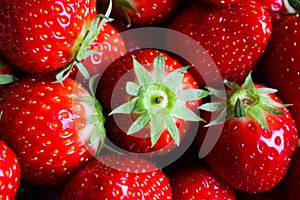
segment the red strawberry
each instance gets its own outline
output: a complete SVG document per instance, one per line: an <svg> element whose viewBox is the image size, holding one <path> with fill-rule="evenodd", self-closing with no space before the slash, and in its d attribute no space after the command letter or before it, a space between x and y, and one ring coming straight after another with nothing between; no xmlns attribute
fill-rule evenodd
<svg viewBox="0 0 300 200"><path fill-rule="evenodd" d="M146 153L156 151L160 154L165 153L173 149L188 132L192 121L199 121L203 120L193 112L197 110L200 98L209 94L206 92L198 89L198 85L189 72L186 72L187 67L182 67L176 60L164 53L156 50L148 49L143 49L130 52L117 60L110 65L104 73L98 84L96 95L103 106L103 111L105 115L109 115L106 119L107 137L115 144L119 147L132 152L142 152Z"/></svg>
<svg viewBox="0 0 300 200"><path fill-rule="evenodd" d="M179 7L180 0L149 0L145 1L139 0L114 0L113 3L114 3L112 15L113 17L122 21L129 24L134 24L138 26L143 26L156 25L164 23L170 20L171 18L176 12ZM105 2L107 5L107 1L101 0L98 6L101 13L103 8L106 9Z"/></svg>
<svg viewBox="0 0 300 200"><path fill-rule="evenodd" d="M91 45L89 49L96 51L96 52L86 58L82 62L82 64L87 70L91 76L98 74L102 74L109 64L122 55L126 53L126 48L122 37L119 33L117 29L109 23L105 23L101 28L99 33ZM78 73L78 68L72 68L71 77L86 86L88 84L88 80L84 78L84 76L80 73Z"/></svg>
<svg viewBox="0 0 300 200"><path fill-rule="evenodd" d="M86 33L92 21L96 15L96 11L95 0L89 0L79 1L75 0L67 1L60 0L56 1L47 1L43 2L31 0L18 1L16 0L3 0L0 4L0 48L4 55L17 67L27 72L34 73L45 73L67 65L74 60Z"/></svg>
<svg viewBox="0 0 300 200"><path fill-rule="evenodd" d="M61 194L61 200L85 199L88 200L92 199L127 200L154 199L167 200L172 199L172 194L168 179L161 170L158 169L150 162L137 157L129 157L110 155L105 155L95 160L91 161L69 180L65 186Z"/></svg>
<svg viewBox="0 0 300 200"><path fill-rule="evenodd" d="M5 85L10 83L14 81L16 78L15 76L17 72L14 66L9 62L7 60L4 56L4 55L0 53L0 88L1 88Z"/></svg>
<svg viewBox="0 0 300 200"><path fill-rule="evenodd" d="M298 148L292 160L291 165L288 172L286 177L285 178L283 187L284 189L284 193L285 199L290 200L300 199L300 149Z"/></svg>
<svg viewBox="0 0 300 200"><path fill-rule="evenodd" d="M14 199L17 193L19 187L20 181L20 169L19 162L16 155L15 154L5 142L1 141L0 142L0 199L7 200Z"/></svg>
<svg viewBox="0 0 300 200"><path fill-rule="evenodd" d="M289 111L278 97L274 94L275 90L253 83L250 74L242 86L240 86L232 82L225 82L230 89L227 93L227 99L222 93L211 90L212 93L222 97L223 101L204 104L199 108L209 111L222 110L220 115L216 120L212 121L208 124L214 133L219 131L220 135L217 142L213 148L205 158L209 166L224 180L233 187L239 190L246 191L251 193L262 192L269 190L278 184L284 176L290 164L291 159L297 146L298 134L295 123ZM205 134L206 129L200 129L198 133L201 135Z"/></svg>
<svg viewBox="0 0 300 200"><path fill-rule="evenodd" d="M92 157L90 152L95 153L99 148L99 143L104 136L105 132L100 107L96 102L84 88L73 80L69 78L63 82L64 86L58 83L54 83L55 76L52 74L45 76L25 76L7 86L1 93L0 109L1 113L0 130L0 137L7 142L15 152L19 159L22 171L22 176L25 181L38 185L44 185L57 184L63 182L83 165L86 161Z"/></svg>
<svg viewBox="0 0 300 200"><path fill-rule="evenodd" d="M215 199L222 200L224 199L229 200L235 200L235 194L234 190L230 187L222 180L210 169L203 163L199 160L198 162L189 159L187 160L180 160L183 162L177 162L168 167L165 172L170 180L170 184L173 192L172 191L173 200L188 200L193 199L202 200L211 200Z"/></svg>
<svg viewBox="0 0 300 200"><path fill-rule="evenodd" d="M300 50L299 46L300 40L300 18L295 16L294 18L290 17L289 20L283 20L279 23L274 26L274 31L268 47L260 65L257 69L257 80L261 81L264 84L274 88L278 89L278 93L285 103L286 102L293 104L289 108L291 111L296 122L298 129L300 128L300 101L297 100L300 98L299 87L300 89L300 57L299 59Z"/></svg>
<svg viewBox="0 0 300 200"><path fill-rule="evenodd" d="M196 3L189 6L179 15L172 21L169 27L170 28L183 33L190 37L204 47L216 64L223 78L232 81L241 83L252 69L254 68L263 54L270 37L272 27L269 15L260 3L253 0L241 2L230 6L218 6ZM214 85L215 77L208 77L214 74L215 69L209 66L198 65L200 63L191 63L198 69L205 67L203 76L207 76L206 79L211 81L208 84ZM174 42L171 36L167 36L167 47L174 49L184 49L189 47L186 41L182 42L178 41ZM204 85L198 73L197 79L200 85Z"/></svg>

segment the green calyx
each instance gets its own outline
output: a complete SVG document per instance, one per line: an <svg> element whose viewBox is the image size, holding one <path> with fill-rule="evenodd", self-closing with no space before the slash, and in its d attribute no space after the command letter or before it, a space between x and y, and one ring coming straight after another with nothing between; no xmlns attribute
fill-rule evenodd
<svg viewBox="0 0 300 200"><path fill-rule="evenodd" d="M300 1L298 0L288 0L289 3L295 10L300 11Z"/></svg>
<svg viewBox="0 0 300 200"><path fill-rule="evenodd" d="M222 91L220 91L209 88L208 89L212 95L215 95L223 100L219 102L214 102L203 104L198 108L211 112L220 111L218 118L212 121L205 126L210 126L223 123L227 120L233 117L237 118L246 117L250 117L259 123L266 129L269 130L268 125L266 120L265 113L277 115L284 113L279 109L278 109L289 105L285 104L280 104L266 96L272 93L276 93L277 90L269 88L256 88L251 77L251 72L246 78L245 82L240 86L234 82L224 81L224 83L230 90L222 95Z"/></svg>
<svg viewBox="0 0 300 200"><path fill-rule="evenodd" d="M184 67L174 70L165 77L165 61L163 55L158 55L154 60L154 74L149 73L133 56L134 71L138 81L138 83L131 82L127 82L126 88L126 92L133 97L130 101L121 105L113 110L110 115L118 113L125 114L138 114L139 116L130 127L127 134L133 134L141 130L148 124L150 125L152 147L156 144L162 133L166 127L177 146L180 142L180 136L179 131L174 121L174 118L178 118L189 121L204 121L192 111L185 106L184 102L196 100L203 98L209 95L209 92L197 89L179 90L179 87L182 83L184 74L189 67Z"/></svg>
<svg viewBox="0 0 300 200"><path fill-rule="evenodd" d="M70 63L62 70L56 75L56 82L63 84L63 81L69 76L71 72L73 67L76 65L76 66L85 79L90 80L90 76L89 73L81 61L95 53L95 50L90 50L89 48L100 32L105 23L106 23L112 20L109 17L110 14L112 10L112 0L109 0L109 5L107 10L105 14L100 14L95 17L90 26L88 31L86 32L82 42L79 49L76 54L74 60Z"/></svg>

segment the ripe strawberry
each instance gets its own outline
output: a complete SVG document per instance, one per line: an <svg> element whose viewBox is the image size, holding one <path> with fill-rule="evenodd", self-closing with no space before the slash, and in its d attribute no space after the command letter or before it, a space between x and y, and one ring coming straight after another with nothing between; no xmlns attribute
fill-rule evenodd
<svg viewBox="0 0 300 200"><path fill-rule="evenodd" d="M222 98L222 101L205 104L199 107L207 111L222 110L220 115L216 120L212 121L208 124L213 132L219 131L220 135L218 140L215 145L205 158L209 166L224 180L230 185L236 189L252 193L263 192L269 190L278 184L284 176L290 164L291 159L297 146L298 134L295 123L289 111L278 97L274 94L275 90L253 83L250 74L242 86L240 86L232 82L224 81L230 89L227 93L227 98L214 90L210 91ZM199 134L206 134L205 129L200 128Z"/></svg>
<svg viewBox="0 0 300 200"><path fill-rule="evenodd" d="M298 129L300 128L300 103L298 100L300 97L299 89L300 87L300 57L299 59L300 50L299 46L300 40L300 18L296 16L292 18L290 16L289 20L283 20L279 23L274 26L274 31L271 39L265 54L260 65L257 69L257 80L261 81L264 84L274 88L278 89L278 95L285 101L293 105L289 107L296 122Z"/></svg>
<svg viewBox="0 0 300 200"><path fill-rule="evenodd" d="M201 98L209 94L205 91L199 90L196 82L189 72L186 72L187 67L182 67L176 60L164 53L157 50L149 49L143 49L130 52L121 57L110 65L99 80L96 95L103 106L104 115L109 115L106 119L107 137L115 144L119 147L132 152L141 152L145 153L157 151L158 154L163 154L175 148L188 132L192 121L199 121L203 120L193 112L197 110Z"/></svg>
<svg viewBox="0 0 300 200"><path fill-rule="evenodd" d="M152 199L168 200L172 199L172 194L168 179L161 170L158 169L150 162L137 157L130 157L111 155L104 155L96 160L91 161L86 165L66 183L61 194L61 200L76 199L84 199L88 200L90 199L129 200Z"/></svg>
<svg viewBox="0 0 300 200"><path fill-rule="evenodd" d="M20 169L19 162L16 155L15 154L5 142L1 141L0 142L0 199L7 200L14 199L17 193L19 187L20 181Z"/></svg>
<svg viewBox="0 0 300 200"><path fill-rule="evenodd" d="M58 83L54 83L55 78L54 73L46 76L39 75L33 76L34 75L25 76L7 86L1 93L0 109L1 113L0 130L0 137L7 142L15 152L19 159L22 171L22 178L27 182L38 185L43 185L58 184L64 181L77 170L101 148L101 140L105 133L101 111L97 103L84 88L70 78L63 81L64 86Z"/></svg>
<svg viewBox="0 0 300 200"><path fill-rule="evenodd" d="M140 26L146 26L162 24L170 20L171 18L176 12L179 7L180 0L149 0L145 1L137 0L114 0L113 2L114 4L112 14L113 18L118 19L130 25L131 23ZM106 8L105 4L108 1L100 0L98 7L101 13L103 9L102 7Z"/></svg>
<svg viewBox="0 0 300 200"><path fill-rule="evenodd" d="M259 2L252 0L242 2L228 6L218 6L196 3L189 6L179 15L172 21L169 27L170 28L183 33L190 37L204 47L214 61L218 68L222 77L230 81L241 83L252 69L254 68L263 54L271 34L272 25L268 13ZM215 81L215 69L209 66L197 63L191 63L198 69L205 67L202 71L207 74L202 74L208 81L206 84L213 85ZM171 36L167 36L167 47L174 49L184 49L189 47L186 41L182 42L178 41L174 42ZM201 76L195 72L195 77L200 85L205 85L201 80Z"/></svg>
<svg viewBox="0 0 300 200"><path fill-rule="evenodd" d="M102 74L109 64L122 55L126 53L126 48L122 37L119 33L117 29L109 23L105 23L101 28L99 33L91 45L89 49L95 51L93 54L84 59L81 63L86 69L91 76L98 74ZM84 84L82 85L87 86L88 82L80 72L79 74L78 68L74 67L71 72L70 76L78 82Z"/></svg>
<svg viewBox="0 0 300 200"><path fill-rule="evenodd" d="M290 200L300 199L300 149L298 148L292 160L291 165L288 172L286 177L285 178L283 186L285 199Z"/></svg>
<svg viewBox="0 0 300 200"><path fill-rule="evenodd" d="M235 200L235 191L230 187L222 180L210 169L206 165L200 161L197 162L194 160L187 159L189 160L180 160L184 162L177 162L167 167L165 173L169 179L172 191L173 200L188 200L193 199L202 200L211 200L215 199L222 200L222 199L229 200Z"/></svg>
<svg viewBox="0 0 300 200"><path fill-rule="evenodd" d="M34 73L45 73L62 67L74 60L89 27L96 14L96 6L95 0L89 0L79 1L75 0L67 1L60 0L56 1L47 1L43 2L30 0L19 1L15 0L3 0L0 4L0 48L4 55L17 67L27 72Z"/></svg>
<svg viewBox="0 0 300 200"><path fill-rule="evenodd" d="M16 79L15 74L16 76L17 71L13 65L9 62L7 60L4 55L0 53L0 88L4 87L3 86L12 82Z"/></svg>

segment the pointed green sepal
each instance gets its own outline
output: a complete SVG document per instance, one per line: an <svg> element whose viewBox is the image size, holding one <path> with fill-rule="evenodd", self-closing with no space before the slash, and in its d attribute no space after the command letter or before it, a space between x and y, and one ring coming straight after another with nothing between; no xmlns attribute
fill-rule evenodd
<svg viewBox="0 0 300 200"><path fill-rule="evenodd" d="M126 85L126 90L127 94L134 96L138 96L140 94L141 86L140 86L137 84L133 82L127 82Z"/></svg>
<svg viewBox="0 0 300 200"><path fill-rule="evenodd" d="M171 136L174 140L176 145L178 146L180 142L180 136L179 131L174 121L174 120L171 115L167 115L166 118L166 123L168 131Z"/></svg>
<svg viewBox="0 0 300 200"><path fill-rule="evenodd" d="M130 127L127 133L129 135L133 134L139 131L143 128L149 123L150 119L150 115L147 111L146 113L142 114L139 118L134 121L134 122Z"/></svg>
<svg viewBox="0 0 300 200"><path fill-rule="evenodd" d="M138 102L138 97L135 98L128 102L123 104L116 108L110 113L108 114L110 115L118 113L123 114L130 114L134 112L136 106L137 100Z"/></svg>
<svg viewBox="0 0 300 200"><path fill-rule="evenodd" d="M174 104L172 111L171 109L171 114L177 117L178 118L189 121L205 121L197 115L191 110L189 109L181 103L180 102L176 102L175 106Z"/></svg>
<svg viewBox="0 0 300 200"><path fill-rule="evenodd" d="M183 68L179 68L175 70L168 74L166 78L165 77L164 82L170 90L175 91L177 90L180 84L181 84L183 80L184 74L189 67L181 67Z"/></svg>
<svg viewBox="0 0 300 200"><path fill-rule="evenodd" d="M239 85L233 82L231 82L226 80L225 79L224 84L233 91L237 91L241 89Z"/></svg>
<svg viewBox="0 0 300 200"><path fill-rule="evenodd" d="M245 109L242 104L240 99L238 98L237 97L236 104L234 106L234 116L237 118L245 117L246 116L246 112Z"/></svg>
<svg viewBox="0 0 300 200"><path fill-rule="evenodd" d="M178 92L177 95L177 97L179 100L188 101L198 100L206 97L210 95L211 94L207 91L198 89L186 89L188 90L183 90Z"/></svg>
<svg viewBox="0 0 300 200"><path fill-rule="evenodd" d="M162 134L163 131L165 127L166 119L166 113L162 110L151 111L151 120L150 125L151 131L150 129L151 135L151 143L152 147L156 144Z"/></svg>
<svg viewBox="0 0 300 200"><path fill-rule="evenodd" d="M268 125L263 112L260 108L256 106L252 106L247 109L248 114L255 120L261 124L265 129L269 130Z"/></svg>
<svg viewBox="0 0 300 200"><path fill-rule="evenodd" d="M12 83L15 79L13 75L5 74L0 74L0 84L2 85Z"/></svg>
<svg viewBox="0 0 300 200"><path fill-rule="evenodd" d="M226 102L222 101L224 102L214 102L202 104L203 105L199 106L199 109L210 112L213 112L225 109L226 107Z"/></svg>
<svg viewBox="0 0 300 200"><path fill-rule="evenodd" d="M140 85L141 86L146 85L146 84L154 82L152 75L133 57L133 59L134 71Z"/></svg>
<svg viewBox="0 0 300 200"><path fill-rule="evenodd" d="M255 86L252 79L251 74L252 73L249 73L245 80L245 81L242 86L241 88L244 89L251 90L255 90Z"/></svg>
<svg viewBox="0 0 300 200"><path fill-rule="evenodd" d="M159 55L155 57L154 62L154 70L156 81L157 82L162 82L164 78L165 62L165 60L163 56L161 55Z"/></svg>
<svg viewBox="0 0 300 200"><path fill-rule="evenodd" d="M224 90L221 90L215 89L211 87L207 87L206 89L208 90L210 94L215 96L221 99L225 99L227 98L226 93Z"/></svg>

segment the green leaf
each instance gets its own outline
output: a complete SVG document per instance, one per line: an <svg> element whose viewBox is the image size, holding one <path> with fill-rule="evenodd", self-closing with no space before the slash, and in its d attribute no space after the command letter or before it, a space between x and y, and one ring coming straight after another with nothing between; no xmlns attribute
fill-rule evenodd
<svg viewBox="0 0 300 200"><path fill-rule="evenodd" d="M240 90L240 86L237 84L233 82L230 82L226 80L224 82L225 85L231 89L231 90L236 91Z"/></svg>
<svg viewBox="0 0 300 200"><path fill-rule="evenodd" d="M147 124L150 120L150 114L147 112L146 112L137 119L134 122L130 127L127 133L129 135L133 134L139 131L147 125Z"/></svg>
<svg viewBox="0 0 300 200"><path fill-rule="evenodd" d="M141 86L140 86L133 82L127 82L126 85L126 92L130 95L134 96L138 96L140 92Z"/></svg>
<svg viewBox="0 0 300 200"><path fill-rule="evenodd" d="M204 110L209 112L213 112L218 111L224 109L225 109L226 105L226 102L210 102L212 103L208 103L202 104L199 108L199 109Z"/></svg>
<svg viewBox="0 0 300 200"><path fill-rule="evenodd" d="M210 93L211 94L221 99L226 99L226 92L223 90L219 90L209 87L207 87L207 89Z"/></svg>
<svg viewBox="0 0 300 200"><path fill-rule="evenodd" d="M171 115L172 114L178 118L188 121L205 121L197 115L191 110L189 109L179 102L176 102L171 111Z"/></svg>
<svg viewBox="0 0 300 200"><path fill-rule="evenodd" d="M167 87L173 91L176 91L179 87L183 80L184 74L189 67L181 67L183 68L179 68L173 71L166 76L168 77L165 77L164 82L167 86Z"/></svg>
<svg viewBox="0 0 300 200"><path fill-rule="evenodd" d="M260 94L269 94L276 93L278 90L270 88L256 88L255 91L256 92Z"/></svg>
<svg viewBox="0 0 300 200"><path fill-rule="evenodd" d="M8 84L14 81L14 76L7 74L1 74L0 77L0 84Z"/></svg>
<svg viewBox="0 0 300 200"><path fill-rule="evenodd" d="M260 96L261 102L265 104L271 105L273 106L282 108L283 107L289 106L292 104L282 104L277 102L273 100L268 97L264 96Z"/></svg>
<svg viewBox="0 0 300 200"><path fill-rule="evenodd" d="M232 110L230 109L226 110L225 108L216 119L211 121L211 122L205 125L205 127L213 126L216 125L224 123L226 120L233 116L233 112L231 112ZM230 113L227 112L229 111Z"/></svg>
<svg viewBox="0 0 300 200"><path fill-rule="evenodd" d="M155 57L154 62L154 71L157 83L158 82L162 82L164 78L165 62L165 60L163 56L161 55L159 55Z"/></svg>
<svg viewBox="0 0 300 200"><path fill-rule="evenodd" d="M185 101L190 101L197 100L201 99L210 95L211 94L207 91L198 89L186 89L188 90L183 90L178 92L177 94L177 98L180 100Z"/></svg>
<svg viewBox="0 0 300 200"><path fill-rule="evenodd" d="M255 120L262 125L265 129L269 130L268 125L266 121L265 117L260 107L256 106L252 106L247 109L248 114Z"/></svg>
<svg viewBox="0 0 300 200"><path fill-rule="evenodd" d="M81 62L78 62L77 64L76 62L76 66L81 74L82 74L85 79L89 80L90 79L90 75L86 68L85 67Z"/></svg>
<svg viewBox="0 0 300 200"><path fill-rule="evenodd" d="M137 76L138 81L140 85L141 86L145 85L145 84L154 82L153 79L153 78L149 72L133 57L133 62L135 75Z"/></svg>
<svg viewBox="0 0 300 200"><path fill-rule="evenodd" d="M251 74L252 73L249 73L245 80L245 81L242 86L242 89L255 90L255 86L252 79Z"/></svg>
<svg viewBox="0 0 300 200"><path fill-rule="evenodd" d="M56 75L56 79L55 83L61 83L59 84L63 85L63 81L67 78L68 78L72 70L72 69L76 62L74 62L76 61L72 62L69 64L58 73Z"/></svg>
<svg viewBox="0 0 300 200"><path fill-rule="evenodd" d="M238 97L234 106L234 116L237 118L244 117L246 116L246 112L245 109L242 104L239 98Z"/></svg>
<svg viewBox="0 0 300 200"><path fill-rule="evenodd" d="M99 74L96 74L92 76L89 80L89 85L88 83L89 86L89 90L91 95L95 100L96 97L95 96L94 87L95 81L99 76Z"/></svg>
<svg viewBox="0 0 300 200"><path fill-rule="evenodd" d="M265 111L271 114L276 115L284 114L284 112L280 110L273 107L271 107L261 103L262 104L257 105Z"/></svg>
<svg viewBox="0 0 300 200"><path fill-rule="evenodd" d="M99 115L92 115L88 117L86 121L87 121L88 124L95 124L99 122Z"/></svg>
<svg viewBox="0 0 300 200"><path fill-rule="evenodd" d="M171 136L174 140L176 145L178 146L180 142L180 136L179 131L175 123L173 117L172 119L171 115L166 115L166 123L168 131Z"/></svg>
<svg viewBox="0 0 300 200"><path fill-rule="evenodd" d="M130 114L134 112L135 108L138 98L137 96L136 98L132 99L132 100L121 105L113 110L109 115L115 114L117 113L126 114Z"/></svg>
<svg viewBox="0 0 300 200"><path fill-rule="evenodd" d="M164 111L162 110L158 110L160 111L151 112L151 119L150 123L151 133L151 141L152 147L156 144L161 135L163 130L164 130L166 121L166 115Z"/></svg>
<svg viewBox="0 0 300 200"><path fill-rule="evenodd" d="M85 102L89 104L90 106L94 107L96 103L96 99L92 98L94 97L88 96L84 96L79 98L80 100Z"/></svg>

